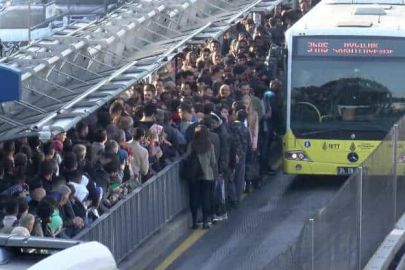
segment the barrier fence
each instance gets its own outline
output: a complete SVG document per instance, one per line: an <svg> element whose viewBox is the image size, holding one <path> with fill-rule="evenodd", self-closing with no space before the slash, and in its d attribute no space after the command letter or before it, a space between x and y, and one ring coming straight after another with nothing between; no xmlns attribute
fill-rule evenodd
<svg viewBox="0 0 405 270"><path fill-rule="evenodd" d="M104 214L87 228L78 234L74 239L85 241L97 241L105 245L110 249L118 263L134 250L146 239L164 225L168 221L188 207L188 194L187 183L179 178L179 168L181 160L177 160L168 166L131 193L125 198L112 207L109 212Z"/></svg>
<svg viewBox="0 0 405 270"><path fill-rule="evenodd" d="M405 119L401 119L391 130L378 147L346 182L330 202L305 224L297 244L294 258L297 269L363 269L386 236L393 228L397 220L405 210L405 163ZM361 155L361 150L357 146L356 152Z"/></svg>

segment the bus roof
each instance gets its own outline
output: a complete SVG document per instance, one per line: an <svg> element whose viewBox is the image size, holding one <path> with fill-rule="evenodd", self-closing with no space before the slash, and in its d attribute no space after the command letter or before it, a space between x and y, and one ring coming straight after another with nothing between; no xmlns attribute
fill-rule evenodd
<svg viewBox="0 0 405 270"><path fill-rule="evenodd" d="M386 0L384 4L374 3L371 0L361 1L365 3L353 3L347 0L323 0L307 14L291 27L287 32L287 37L301 35L352 35L405 37L405 4L401 3L402 0Z"/></svg>

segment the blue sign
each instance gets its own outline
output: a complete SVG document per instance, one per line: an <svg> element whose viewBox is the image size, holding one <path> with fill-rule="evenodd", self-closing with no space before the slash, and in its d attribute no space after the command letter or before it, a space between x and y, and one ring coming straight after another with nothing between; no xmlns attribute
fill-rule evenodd
<svg viewBox="0 0 405 270"><path fill-rule="evenodd" d="M310 141L305 141L304 144L305 147L308 148L312 145L311 144Z"/></svg>
<svg viewBox="0 0 405 270"><path fill-rule="evenodd" d="M21 71L2 64L0 64L0 80L1 84L0 91L0 102L2 102L20 100L21 88L22 83L21 80Z"/></svg>

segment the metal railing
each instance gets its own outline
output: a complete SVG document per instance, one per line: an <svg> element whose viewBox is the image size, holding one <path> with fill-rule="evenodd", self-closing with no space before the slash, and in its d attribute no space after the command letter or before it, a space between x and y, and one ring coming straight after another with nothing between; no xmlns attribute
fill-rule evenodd
<svg viewBox="0 0 405 270"><path fill-rule="evenodd" d="M346 182L329 203L307 222L302 231L295 252L295 263L298 269L363 269L386 236L393 228L396 222L405 210L405 172L405 117L394 126L376 149ZM367 144L354 143L358 154L362 154L361 150L367 148Z"/></svg>
<svg viewBox="0 0 405 270"><path fill-rule="evenodd" d="M179 168L181 159L175 161L145 183L131 193L124 199L118 202L109 212L104 214L92 224L77 235L74 239L85 241L97 241L105 245L110 249L118 263L122 261L126 256L132 252L146 239L174 217L188 207L188 194L187 183L179 177Z"/></svg>

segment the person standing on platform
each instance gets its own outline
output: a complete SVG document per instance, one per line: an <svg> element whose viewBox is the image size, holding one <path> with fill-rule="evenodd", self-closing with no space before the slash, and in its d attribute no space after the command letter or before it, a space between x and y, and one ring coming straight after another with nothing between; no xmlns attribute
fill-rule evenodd
<svg viewBox="0 0 405 270"><path fill-rule="evenodd" d="M218 173L214 147L211 142L209 130L204 125L198 125L195 129L193 139L189 145L185 156L186 164L189 164L185 170L191 170L191 166L196 169L192 169L194 175L190 175L192 178L187 179L189 182L190 207L192 212L193 228L197 229L197 218L198 210L201 204L203 218L203 228L208 229L209 228L211 209L211 191L212 193L214 183Z"/></svg>

